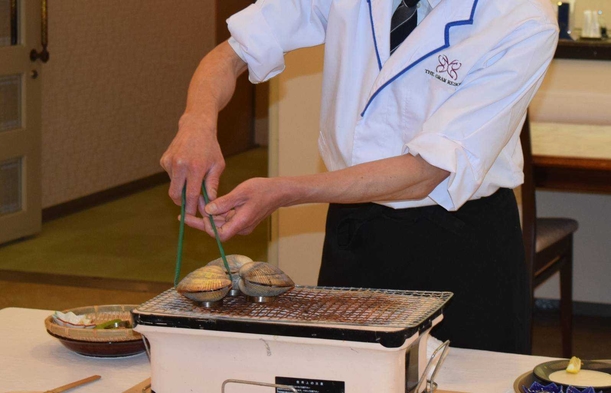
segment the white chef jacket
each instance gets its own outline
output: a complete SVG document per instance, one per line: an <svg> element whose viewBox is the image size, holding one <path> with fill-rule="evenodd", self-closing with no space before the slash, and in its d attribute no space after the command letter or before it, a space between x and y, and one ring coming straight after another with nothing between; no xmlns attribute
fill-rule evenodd
<svg viewBox="0 0 611 393"><path fill-rule="evenodd" d="M541 83L556 48L559 30L549 0L428 0L433 9L395 52L389 57L390 24L393 8L393 0L259 0L252 5L228 19L232 47L248 65L250 79L253 83L264 82L284 70L284 53L303 47L325 44L319 144L320 153L329 170L337 170L358 164L405 154L418 155L431 164L451 173L425 199L393 202L377 201L394 209L438 204L448 210L456 210L467 201L490 195L501 187L514 188L523 182L523 158L519 137L527 107Z"/></svg>

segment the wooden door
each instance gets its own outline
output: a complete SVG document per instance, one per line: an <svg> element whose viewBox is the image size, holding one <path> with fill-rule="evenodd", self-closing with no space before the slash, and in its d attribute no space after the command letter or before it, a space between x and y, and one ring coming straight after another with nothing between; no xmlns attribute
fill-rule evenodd
<svg viewBox="0 0 611 393"><path fill-rule="evenodd" d="M245 151L254 147L255 91L254 85L249 82L246 72L238 80L236 86L236 90L232 99L226 107L219 113L218 130L218 139L224 155L227 156L239 153ZM216 0L216 43L218 44L228 39L230 34L227 28L226 19L235 13L245 8L253 2L250 0Z"/></svg>
<svg viewBox="0 0 611 393"><path fill-rule="evenodd" d="M40 0L0 0L0 243L31 235L41 230L41 85L40 62L31 62L30 51L34 49L40 50L40 25L41 9Z"/></svg>

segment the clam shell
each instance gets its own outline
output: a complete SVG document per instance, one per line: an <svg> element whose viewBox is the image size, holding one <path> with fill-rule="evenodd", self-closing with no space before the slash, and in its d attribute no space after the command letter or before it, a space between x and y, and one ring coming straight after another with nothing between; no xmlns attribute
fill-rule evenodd
<svg viewBox="0 0 611 393"><path fill-rule="evenodd" d="M246 256L237 254L233 254L231 255L227 255L226 257L232 276L233 281L232 284L234 288L238 288L239 275L239 271L242 266L248 263L253 262L252 259ZM226 270L222 258L218 258L208 263L206 266L217 266L222 268L223 272L227 271Z"/></svg>
<svg viewBox="0 0 611 393"><path fill-rule="evenodd" d="M249 296L258 297L273 297L278 296L292 289L293 286L280 287L270 286L265 286L248 282L240 278L238 285L240 290L245 294Z"/></svg>
<svg viewBox="0 0 611 393"><path fill-rule="evenodd" d="M190 273L177 285L176 290L184 296L192 300L202 302L212 302L220 300L226 296L233 285L225 273L224 269L217 266L205 266Z"/></svg>
<svg viewBox="0 0 611 393"><path fill-rule="evenodd" d="M231 255L227 255L226 257L231 273L238 273L241 267L245 264L253 261L252 259L246 256L237 254L233 254ZM218 258L208 263L206 266L219 266L225 271L224 263L222 258Z"/></svg>
<svg viewBox="0 0 611 393"><path fill-rule="evenodd" d="M263 262L251 262L243 266L239 271L240 279L238 284L241 291L247 295L252 296L277 296L293 288L295 284L292 279L276 266Z"/></svg>

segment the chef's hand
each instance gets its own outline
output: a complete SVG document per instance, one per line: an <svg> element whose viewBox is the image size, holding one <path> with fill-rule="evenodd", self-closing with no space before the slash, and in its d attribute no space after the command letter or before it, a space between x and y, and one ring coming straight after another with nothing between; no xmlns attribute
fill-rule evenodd
<svg viewBox="0 0 611 393"><path fill-rule="evenodd" d="M182 191L186 181L187 186L186 193L186 216L195 216L197 212L198 200L201 196L201 186L205 177L207 191L211 201L216 198L220 177L225 167L225 163L217 140L215 127L216 119L209 121L194 118L185 113L179 123L179 130L174 139L162 157L160 163L172 179L169 189L169 195L176 205L181 205Z"/></svg>
<svg viewBox="0 0 611 393"><path fill-rule="evenodd" d="M216 198L220 176L226 166L217 139L217 128L218 114L227 104L233 95L237 77L247 69L246 65L226 41L217 46L204 57L197 68L189 86L186 109L180 120L178 133L161 159L161 165L171 177L169 195L177 205L181 205L181 194L186 181L186 214L193 216L197 213L198 198L201 193L202 182L205 177L207 191L211 200Z"/></svg>
<svg viewBox="0 0 611 393"><path fill-rule="evenodd" d="M249 235L259 223L265 219L280 207L280 196L273 187L278 184L275 179L265 178L252 178L240 184L230 193L220 197L206 205L201 201L200 206L200 211L205 218L202 222L201 218L186 216L185 223L190 226L207 232L210 236L215 237L214 232L208 218L208 214L212 214L216 225L220 240L225 241L237 234L242 235Z"/></svg>

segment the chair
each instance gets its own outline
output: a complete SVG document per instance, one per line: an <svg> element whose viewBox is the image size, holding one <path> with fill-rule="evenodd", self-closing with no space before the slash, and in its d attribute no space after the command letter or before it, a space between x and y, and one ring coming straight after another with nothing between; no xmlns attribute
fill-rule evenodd
<svg viewBox="0 0 611 393"><path fill-rule="evenodd" d="M560 311L562 338L562 353L564 357L572 357L572 330L573 318L572 285L573 263L573 234L578 228L577 221L567 218L537 218L531 144L529 117L528 113L521 134L521 143L524 155L524 183L521 188L521 208L523 236L526 254L526 262L532 272L530 285L531 302L534 297L534 289L556 273L560 272Z"/></svg>

